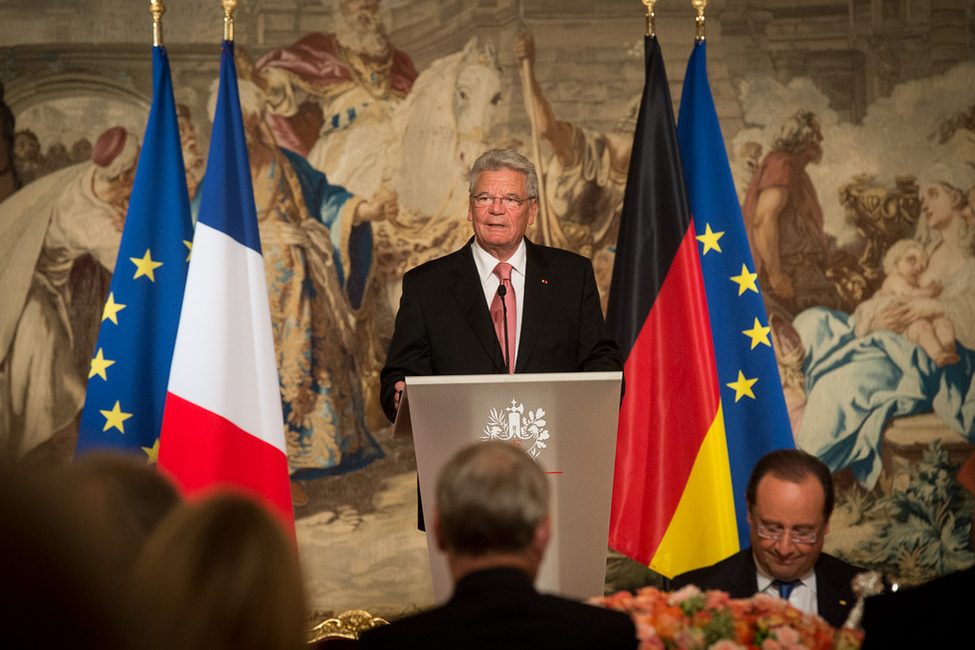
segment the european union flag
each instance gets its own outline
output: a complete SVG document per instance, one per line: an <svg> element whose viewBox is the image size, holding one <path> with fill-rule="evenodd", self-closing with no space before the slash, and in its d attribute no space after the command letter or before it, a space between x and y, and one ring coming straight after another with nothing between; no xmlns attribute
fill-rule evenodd
<svg viewBox="0 0 975 650"><path fill-rule="evenodd" d="M95 354L91 364L76 453L111 448L145 452L152 463L156 459L173 349L181 308L193 229L168 59L164 47L153 46L153 98L109 295L103 313Z"/></svg>
<svg viewBox="0 0 975 650"><path fill-rule="evenodd" d="M701 264L711 325L739 535L741 549L749 544L744 493L749 476L757 460L772 450L795 447L774 352L768 319L757 281L757 274L750 250L706 71L706 42L702 40L696 43L688 64L682 92L677 130L690 204L701 252Z"/></svg>

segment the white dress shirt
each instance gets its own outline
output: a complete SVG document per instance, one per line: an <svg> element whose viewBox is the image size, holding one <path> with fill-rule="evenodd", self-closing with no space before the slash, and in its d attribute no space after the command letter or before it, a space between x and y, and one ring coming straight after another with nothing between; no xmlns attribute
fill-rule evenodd
<svg viewBox="0 0 975 650"><path fill-rule="evenodd" d="M516 300L515 343L515 356L516 360L520 349L520 337L524 300L525 277L527 254L527 250L523 239L514 254L506 261L512 266L511 281ZM499 278L494 274L494 270L499 260L483 249L475 240L472 246L472 252L484 293L486 302L489 309L497 293L500 282Z"/></svg>
<svg viewBox="0 0 975 650"><path fill-rule="evenodd" d="M789 603L801 611L808 614L818 614L817 584L814 570L799 578L801 583L795 586L788 599ZM765 574L756 561L758 587L759 593L764 593L779 598L778 586L772 584L773 578Z"/></svg>

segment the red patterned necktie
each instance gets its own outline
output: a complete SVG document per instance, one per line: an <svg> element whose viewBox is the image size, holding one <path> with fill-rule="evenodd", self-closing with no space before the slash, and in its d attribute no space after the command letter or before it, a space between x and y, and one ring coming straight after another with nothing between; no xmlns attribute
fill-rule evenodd
<svg viewBox="0 0 975 650"><path fill-rule="evenodd" d="M514 372L515 365L516 305L515 296L511 280L511 264L504 262L499 262L492 272L500 279L499 290L492 301L490 309L491 316L502 351L505 352L509 374ZM505 323L507 327L505 333Z"/></svg>

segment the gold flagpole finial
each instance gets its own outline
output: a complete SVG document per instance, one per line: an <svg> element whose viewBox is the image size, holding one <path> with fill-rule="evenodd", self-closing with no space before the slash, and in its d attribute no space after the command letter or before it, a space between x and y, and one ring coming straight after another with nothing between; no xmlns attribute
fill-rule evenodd
<svg viewBox="0 0 975 650"><path fill-rule="evenodd" d="M237 7L239 1L235 0L221 0L225 15L224 18L224 40L229 41L234 41L234 24L233 13Z"/></svg>
<svg viewBox="0 0 975 650"><path fill-rule="evenodd" d="M642 1L646 8L646 36L655 36L655 16L654 9L655 5L658 0L642 0Z"/></svg>
<svg viewBox="0 0 975 650"><path fill-rule="evenodd" d="M161 0L149 0L150 10L153 20L153 47L159 47L163 46L163 38L161 17L166 10Z"/></svg>
<svg viewBox="0 0 975 650"><path fill-rule="evenodd" d="M708 3L707 0L691 0L691 4L697 10L696 25L696 41L699 42L705 40L705 19L704 12Z"/></svg>

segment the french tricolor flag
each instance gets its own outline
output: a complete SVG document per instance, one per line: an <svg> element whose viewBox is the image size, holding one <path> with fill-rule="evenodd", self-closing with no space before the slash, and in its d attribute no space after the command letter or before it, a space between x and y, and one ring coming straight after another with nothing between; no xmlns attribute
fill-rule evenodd
<svg viewBox="0 0 975 650"><path fill-rule="evenodd" d="M174 351L160 441L159 464L191 495L218 487L241 489L259 498L280 516L292 533L294 525L279 384L274 352L269 304L231 41L223 41L219 90L199 213Z"/></svg>

